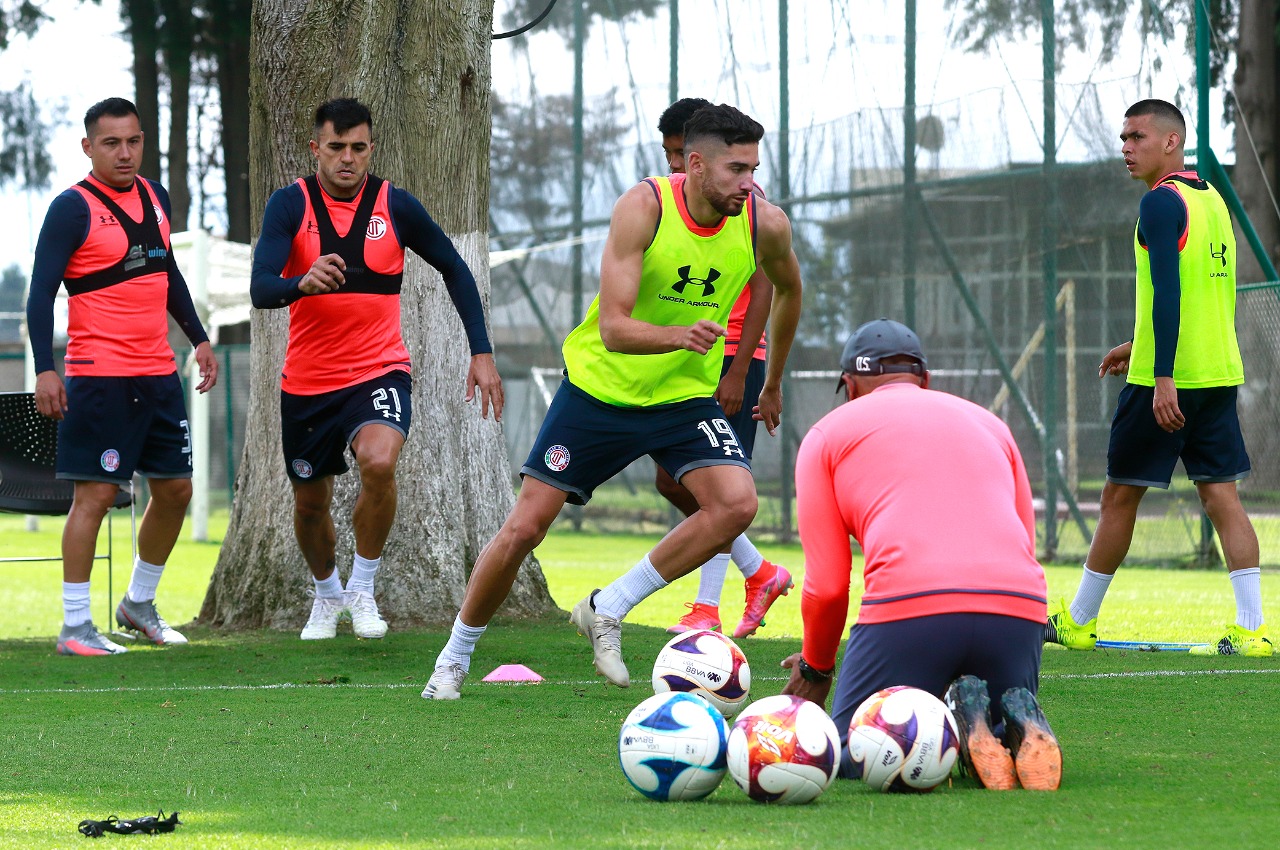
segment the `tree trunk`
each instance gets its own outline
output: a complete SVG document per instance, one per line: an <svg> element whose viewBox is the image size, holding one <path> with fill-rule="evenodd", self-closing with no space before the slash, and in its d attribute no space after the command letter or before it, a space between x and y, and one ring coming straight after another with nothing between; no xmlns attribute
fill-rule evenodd
<svg viewBox="0 0 1280 850"><path fill-rule="evenodd" d="M139 171L140 175L159 181L162 176L160 164L161 137L159 131L159 103L158 99L159 77L157 54L159 47L158 12L155 0L122 0L121 11L131 37L135 86L134 102L139 112L140 125L144 134L143 159Z"/></svg>
<svg viewBox="0 0 1280 850"><path fill-rule="evenodd" d="M476 274L486 306L489 297L487 241L491 3L482 0L409 0L393 5L370 0L318 0L302 7L287 0L255 0L250 88L250 184L256 227L270 192L315 169L307 148L315 106L333 96L356 96L372 108L376 145L372 170L419 196ZM460 321L435 270L411 254L406 265L402 303L404 335L414 363L414 424L398 466L399 511L384 554L377 595L382 612L394 627L448 624L460 606L470 568L513 504L511 477L500 426L462 403L469 354ZM226 628L299 628L308 614L310 578L292 534L292 499L280 447L279 377L288 330L288 311L252 312L251 386L246 445L228 531L199 620ZM503 611L510 616L547 614L554 606L537 562L528 560ZM359 483L356 470L338 479L333 513L338 529L338 564L345 579L354 545L349 519Z"/></svg>
<svg viewBox="0 0 1280 850"><path fill-rule="evenodd" d="M1277 49L1277 3L1273 0L1241 3L1239 25L1237 62L1234 80L1237 102L1235 145L1236 165L1231 179L1258 235L1273 264L1280 264L1280 225L1271 193L1280 185L1280 151L1276 150L1280 139L1280 53ZM1280 340L1275 336L1274 309L1258 310L1238 309L1238 329L1247 379L1240 396L1245 436L1255 470L1246 485L1251 489L1274 489L1280 485L1280 467L1268 460L1280 457L1280 432L1274 427L1277 395L1280 391ZM1236 226L1238 282L1251 283L1266 279L1242 231Z"/></svg>
<svg viewBox="0 0 1280 850"><path fill-rule="evenodd" d="M253 228L249 187L249 138L250 0L221 0L209 4L210 25L216 56L221 117L221 141L225 181L228 228L227 239L248 244Z"/></svg>
<svg viewBox="0 0 1280 850"><path fill-rule="evenodd" d="M188 145L192 54L194 43L194 23L191 16L191 3L183 0L160 0L159 5L164 17L161 44L168 83L170 106L170 120L168 140L168 163L167 186L171 201L173 230L178 231L187 230L191 200Z"/></svg>

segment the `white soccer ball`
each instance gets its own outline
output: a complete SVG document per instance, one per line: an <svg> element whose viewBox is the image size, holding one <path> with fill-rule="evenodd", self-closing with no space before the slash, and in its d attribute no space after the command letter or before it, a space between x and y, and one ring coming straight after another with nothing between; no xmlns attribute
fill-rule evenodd
<svg viewBox="0 0 1280 850"><path fill-rule="evenodd" d="M695 694L704 698L727 718L732 719L748 702L751 680L750 669L744 654L732 640L719 632L707 630L684 632L670 640L657 655L652 676L652 682L655 693L680 692Z"/></svg>
<svg viewBox="0 0 1280 850"><path fill-rule="evenodd" d="M621 767L630 784L647 797L660 801L695 800L707 796L719 785L725 774L728 727L720 713L701 697L683 693L662 693L647 698L630 712L623 724L618 743Z"/></svg>
<svg viewBox="0 0 1280 850"><path fill-rule="evenodd" d="M739 715L730 733L728 748L728 770L735 782L751 799L761 802L791 804L807 803L817 798L830 786L838 772L841 744L836 726L820 706L797 696L777 695L754 701Z"/></svg>
<svg viewBox="0 0 1280 850"><path fill-rule="evenodd" d="M882 791L929 791L946 779L959 754L959 737L954 717L941 700L925 691L908 686L895 686L877 692L862 703L852 716L848 737L848 747L856 772L868 785Z"/></svg>

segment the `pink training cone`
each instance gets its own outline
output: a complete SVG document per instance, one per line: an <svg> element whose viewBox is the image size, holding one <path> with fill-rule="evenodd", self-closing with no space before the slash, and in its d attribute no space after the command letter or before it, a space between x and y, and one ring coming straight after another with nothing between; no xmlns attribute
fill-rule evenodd
<svg viewBox="0 0 1280 850"><path fill-rule="evenodd" d="M483 682L513 682L536 683L544 680L541 676L526 666L518 664L506 664L498 667L483 678Z"/></svg>

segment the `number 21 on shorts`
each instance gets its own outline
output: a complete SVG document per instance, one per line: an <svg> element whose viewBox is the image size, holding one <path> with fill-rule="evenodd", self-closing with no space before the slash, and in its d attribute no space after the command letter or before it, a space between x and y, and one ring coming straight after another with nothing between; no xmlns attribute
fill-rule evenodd
<svg viewBox="0 0 1280 850"><path fill-rule="evenodd" d="M382 414L384 419L393 419L399 423L401 419L401 405L396 387L378 388L372 392L373 408Z"/></svg>
<svg viewBox="0 0 1280 850"><path fill-rule="evenodd" d="M726 458L736 454L739 458L745 457L737 437L729 423L723 418L700 421L697 426L707 437L713 447L722 447Z"/></svg>

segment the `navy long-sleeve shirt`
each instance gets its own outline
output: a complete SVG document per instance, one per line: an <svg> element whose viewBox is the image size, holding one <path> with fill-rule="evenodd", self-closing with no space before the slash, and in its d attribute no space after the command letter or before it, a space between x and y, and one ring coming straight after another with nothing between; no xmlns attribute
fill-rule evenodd
<svg viewBox="0 0 1280 850"><path fill-rule="evenodd" d="M1179 242L1187 224L1187 214L1183 200L1173 188L1159 187L1144 194L1139 206L1138 239L1148 250L1153 291L1152 321L1155 342L1154 377L1172 377L1180 327L1180 305Z"/></svg>
<svg viewBox="0 0 1280 850"><path fill-rule="evenodd" d="M393 186L389 195L391 224L400 243L428 262L441 273L448 293L463 323L472 355L493 352L488 338L482 302L472 273L447 236L416 198L406 190ZM305 199L301 187L295 183L273 193L265 209L262 230L254 252L250 288L252 304L261 310L285 307L305 296L297 286L304 275L281 277L288 261L294 237L305 215Z"/></svg>

